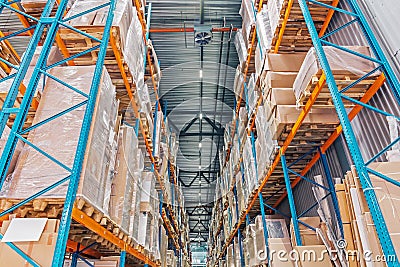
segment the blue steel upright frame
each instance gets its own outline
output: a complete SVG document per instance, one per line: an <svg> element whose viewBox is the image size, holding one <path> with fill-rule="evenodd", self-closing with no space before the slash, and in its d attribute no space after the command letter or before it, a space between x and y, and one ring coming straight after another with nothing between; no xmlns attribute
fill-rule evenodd
<svg viewBox="0 0 400 267"><path fill-rule="evenodd" d="M395 260L386 263L390 267L400 265L385 221L369 176L371 174L375 175L400 187L400 183L388 177L369 168L367 166L385 153L389 149L400 140L399 138L389 144L369 160L363 158L351 124L344 106L342 98L382 115L399 118L390 112L385 111L359 101L344 95L345 92L358 83L372 74L371 72L344 88L339 90L326 55L323 46L331 46L369 61L373 62L378 66L374 71L380 70L385 76L389 87L397 100L397 105L400 105L400 84L388 62L382 50L356 0L341 0L346 3L350 10L333 7L315 0L298 0L320 63L323 70L326 76L326 81L330 91L334 105L336 109L353 162L358 173L365 197L373 219L379 239L382 250L386 258ZM344 14L351 17L353 20L327 33L323 36L319 36L315 26L307 3L328 8ZM361 33L368 44L372 52L372 56L362 55L354 51L339 44L333 43L327 40L328 37L346 28L351 24L355 24L361 29Z"/></svg>
<svg viewBox="0 0 400 267"><path fill-rule="evenodd" d="M52 265L54 267L63 265L70 225L73 205L79 181L94 109L103 70L103 66L110 35L116 1L112 0L77 15L78 17L102 8L108 7L107 17L102 38L100 39L83 32L67 24L68 19L63 19L69 0L60 0L54 18L50 15L56 0L49 0L46 5L39 21L20 11L16 11L11 5L20 1L9 2L2 0L0 12L5 8L23 15L37 22L34 33L19 67L14 68L18 71L15 75L14 80L7 96L0 114L0 133L2 134L11 113L17 114L0 160L1 174L0 188L3 186L11 159L14 153L17 141L20 140L60 166L69 171L69 175L45 189L30 196L1 213L0 217L9 213L62 184L69 181L68 189L61 218ZM73 166L67 166L38 147L23 137L27 133L86 104L86 106ZM25 121L40 79L43 75L58 82L85 97L84 101L23 130ZM48 71L53 68L73 59L96 50L97 48L99 51L89 94L85 94L78 89L63 82L49 74ZM48 66L46 64L51 47L55 41L55 37L60 26L64 26L93 40L99 44L83 52ZM47 34L43 46L20 106L18 109L13 108L18 92L19 87L25 76L39 41L46 29ZM17 250L15 251L35 266L39 266L28 259L26 255Z"/></svg>

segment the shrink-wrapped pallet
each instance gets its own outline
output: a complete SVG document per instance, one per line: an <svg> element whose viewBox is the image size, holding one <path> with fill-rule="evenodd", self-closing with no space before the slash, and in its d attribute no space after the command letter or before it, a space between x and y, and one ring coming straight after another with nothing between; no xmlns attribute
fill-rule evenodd
<svg viewBox="0 0 400 267"><path fill-rule="evenodd" d="M173 267L177 266L177 257L175 255L173 250L167 250L167 266L169 267Z"/></svg>
<svg viewBox="0 0 400 267"><path fill-rule="evenodd" d="M139 188L139 182L142 170L137 166L139 166L137 154L138 154L138 140L132 127L123 125L119 131L118 148L117 159L115 169L115 175L112 181L112 186L109 211L111 219L119 225L124 230L129 234L132 219L135 213L136 201L136 195Z"/></svg>
<svg viewBox="0 0 400 267"><path fill-rule="evenodd" d="M258 181L257 171L255 165L255 159L253 151L253 146L251 137L247 137L246 142L244 145L243 156L244 172L249 194L254 190Z"/></svg>
<svg viewBox="0 0 400 267"><path fill-rule="evenodd" d="M104 207L105 192L109 192L106 185L112 174L109 168L109 157L114 149L114 126L117 114L117 102L115 98L115 89L105 68L102 74L91 126L87 142L86 152L82 168L77 194L105 213L109 206ZM3 198L22 199L44 189L70 175L68 171L27 144L22 151L13 174L6 182L1 194ZM85 104L29 132L28 137L29 141L68 167L72 168L85 111ZM66 109L85 101L86 98L52 79L48 79L34 119L34 124L44 120ZM49 73L75 87L84 93L89 94L95 66L87 66L83 67L58 67L51 69ZM69 183L65 183L39 197L40 198L64 199Z"/></svg>
<svg viewBox="0 0 400 267"><path fill-rule="evenodd" d="M273 35L273 33L271 29L270 17L269 16L267 5L263 5L263 7L257 16L256 23L257 28L257 32L259 43L258 49L262 48L261 49L259 57L263 61L264 58L266 54L270 49L272 41ZM258 60L257 57L256 60Z"/></svg>
<svg viewBox="0 0 400 267"><path fill-rule="evenodd" d="M242 29L238 29L235 36L234 43L235 46L237 51L240 63L242 65L246 62L247 56L247 46L242 34Z"/></svg>
<svg viewBox="0 0 400 267"><path fill-rule="evenodd" d="M249 224L245 229L245 238L243 242L244 244L243 248L244 252L245 262L245 266L256 266L257 260L257 252L255 246L255 239L254 241L256 229L254 224Z"/></svg>
<svg viewBox="0 0 400 267"><path fill-rule="evenodd" d="M238 65L235 72L235 78L234 82L233 89L234 92L236 97L240 95L241 90L243 90L244 75L243 74L241 71L241 69L240 65Z"/></svg>
<svg viewBox="0 0 400 267"><path fill-rule="evenodd" d="M258 111L256 117L255 123L257 131L256 150L257 160L258 164L258 179L260 183L264 177L267 168L269 168L270 164L275 152L277 145L276 141L273 140L273 135L271 131L271 123L268 118L266 111L265 106L259 106Z"/></svg>
<svg viewBox="0 0 400 267"><path fill-rule="evenodd" d="M374 62L349 53L337 48L329 46L324 46L323 48L333 74L342 76L341 79L354 81L373 70L376 66ZM313 83L313 78L318 77L322 74L322 68L319 62L316 50L312 47L308 52L293 84L293 88L296 98L298 101L302 98L303 94L309 94ZM346 48L366 56L371 56L369 47L361 46L351 46ZM374 77L378 76L381 72L377 71L371 76Z"/></svg>
<svg viewBox="0 0 400 267"><path fill-rule="evenodd" d="M251 75L249 81L247 84L247 101L250 113L251 112L253 112L256 106L260 93L258 90L258 88L256 86L256 77L254 73L252 74Z"/></svg>
<svg viewBox="0 0 400 267"><path fill-rule="evenodd" d="M126 37L125 46L123 50L124 57L130 69L130 71L134 79L134 81L138 87L142 87L144 83L144 74L145 70L144 61L145 47L146 45L143 38L142 26L138 18L136 9L133 9L133 18L130 23Z"/></svg>
<svg viewBox="0 0 400 267"><path fill-rule="evenodd" d="M273 37L279 25L281 17L282 17L283 13L283 8L285 1L283 0L275 0L273 1L268 1L267 4L269 19L270 23L270 27L272 35Z"/></svg>
<svg viewBox="0 0 400 267"><path fill-rule="evenodd" d="M252 26L254 26L255 22L255 14L254 5L252 0L242 0L241 8L240 8L239 12L242 18L242 30L243 38L246 43L249 43L250 34Z"/></svg>
<svg viewBox="0 0 400 267"><path fill-rule="evenodd" d="M154 173L146 171L142 173L141 186L140 212L151 212L158 211L158 199L157 192L155 188L155 180Z"/></svg>
<svg viewBox="0 0 400 267"><path fill-rule="evenodd" d="M161 267L166 267L167 265L167 261L166 256L167 258L168 240L168 236L164 227L159 228L161 229L160 240L161 238L160 249L160 253Z"/></svg>
<svg viewBox="0 0 400 267"><path fill-rule="evenodd" d="M23 148L23 143L20 141L18 141L13 155L12 157L8 168L7 175L13 172L15 168L18 158ZM1 156L4 151L4 148L5 146L11 131L11 129L7 126L5 126L2 135L0 139L0 154Z"/></svg>

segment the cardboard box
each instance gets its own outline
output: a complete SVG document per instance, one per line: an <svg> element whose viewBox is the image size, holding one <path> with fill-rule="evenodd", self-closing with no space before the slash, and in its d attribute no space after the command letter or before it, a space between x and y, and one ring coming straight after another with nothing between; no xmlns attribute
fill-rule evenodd
<svg viewBox="0 0 400 267"><path fill-rule="evenodd" d="M277 105L296 105L296 101L294 93L292 88L271 88L269 96L268 94L267 100L272 107L274 107Z"/></svg>
<svg viewBox="0 0 400 267"><path fill-rule="evenodd" d="M345 188L344 189L344 184L336 184L335 187L335 189L338 201L341 219L343 223L350 223L351 221L349 210L349 208L347 204Z"/></svg>
<svg viewBox="0 0 400 267"><path fill-rule="evenodd" d="M302 244L304 246L319 245L323 245L323 242L313 230L303 225L303 224L299 223L299 227ZM320 228L320 218L318 217L303 217L299 220L309 225L314 228ZM292 244L293 246L297 245L296 238L294 232L293 223L291 222L290 228Z"/></svg>
<svg viewBox="0 0 400 267"><path fill-rule="evenodd" d="M271 53L267 53L266 55L266 59L264 65L264 70L268 71L279 72L298 72L300 69L302 65L307 53L299 52L295 53L279 54Z"/></svg>
<svg viewBox="0 0 400 267"><path fill-rule="evenodd" d="M265 76L264 81L266 89L268 90L271 88L292 88L297 75L297 72L278 72L268 71Z"/></svg>
<svg viewBox="0 0 400 267"><path fill-rule="evenodd" d="M47 221L45 228L38 242L13 242L16 246L30 257L38 264L43 267L50 267L52 263L52 257L49 257L49 255L53 255L56 243L58 233L57 233L59 221L54 219L52 219ZM0 267L18 266L27 266L28 264L26 261L5 243L0 243ZM4 221L0 231L4 235L9 225L10 221Z"/></svg>

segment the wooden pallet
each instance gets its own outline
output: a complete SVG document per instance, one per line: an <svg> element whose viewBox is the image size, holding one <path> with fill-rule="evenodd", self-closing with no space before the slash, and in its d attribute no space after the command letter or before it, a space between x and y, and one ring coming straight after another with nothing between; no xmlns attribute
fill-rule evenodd
<svg viewBox="0 0 400 267"><path fill-rule="evenodd" d="M36 112L33 108L30 108L28 112L28 114L24 124L23 129L25 129L31 126L33 122L34 117ZM13 124L17 114L13 113L14 114L10 114L8 122L7 121L7 126L11 128ZM17 108L19 107L22 101L23 97L24 96L20 93L18 93L14 107ZM0 92L0 108L2 108L6 98L7 94L7 92ZM34 97L37 99L39 99L38 95Z"/></svg>
<svg viewBox="0 0 400 267"><path fill-rule="evenodd" d="M12 212L19 217L50 218L60 218L64 207L65 199L61 198L38 198L20 207ZM133 245L135 244L135 240L129 236L129 234L113 221L107 215L84 198L78 196L75 201L74 207L84 212L88 216L125 242ZM75 241L81 241L81 239L88 239L87 235L80 235L80 233L86 232L95 237L91 238L92 241L101 238L87 229L83 225L77 224L72 224L70 232L70 238ZM0 210L6 210L19 203L22 199L9 199L5 198L0 200Z"/></svg>
<svg viewBox="0 0 400 267"><path fill-rule="evenodd" d="M279 47L279 52L283 53L288 52L303 52L307 51L312 46L312 42L301 10L298 1L294 1L285 29L283 37L281 43ZM328 13L329 9L321 6L309 3L308 6L316 28L318 32L320 31ZM285 0L283 7L280 13L278 26L273 36L271 47L272 52L275 48L275 46L278 39L279 33L282 27L285 14L288 7L288 0ZM322 0L318 2L321 2L325 4L332 5L333 0Z"/></svg>
<svg viewBox="0 0 400 267"><path fill-rule="evenodd" d="M46 1L28 0L22 0L21 2L22 8L23 6L23 11L29 15L39 20L43 12L45 5L47 4ZM58 7L57 1L52 9L51 16L54 16Z"/></svg>
<svg viewBox="0 0 400 267"><path fill-rule="evenodd" d="M357 100L361 99L365 93L376 80L380 73L377 73L359 82L344 93L344 95L353 98ZM301 107L305 106L307 102L318 82L322 74L320 70L318 74L313 75L309 83L297 101L297 105ZM330 92L327 84L325 83L313 106L314 107L324 108L326 107L330 108L334 106ZM362 77L357 75L351 74L333 74L337 85L339 90L343 89L357 80ZM347 107L352 107L355 105L354 102L342 98L343 104Z"/></svg>

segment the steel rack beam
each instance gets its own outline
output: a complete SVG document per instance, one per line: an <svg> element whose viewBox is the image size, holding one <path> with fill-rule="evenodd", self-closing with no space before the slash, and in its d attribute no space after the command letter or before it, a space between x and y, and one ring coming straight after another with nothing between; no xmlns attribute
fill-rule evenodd
<svg viewBox="0 0 400 267"><path fill-rule="evenodd" d="M121 250L126 252L138 259L144 263L148 264L153 267L157 267L158 265L152 261L146 256L141 252L134 248L129 245L99 224L90 217L88 216L82 211L76 208L73 208L72 213L72 218L89 229L103 238L109 241L117 246ZM61 266L63 265L58 265Z"/></svg>

